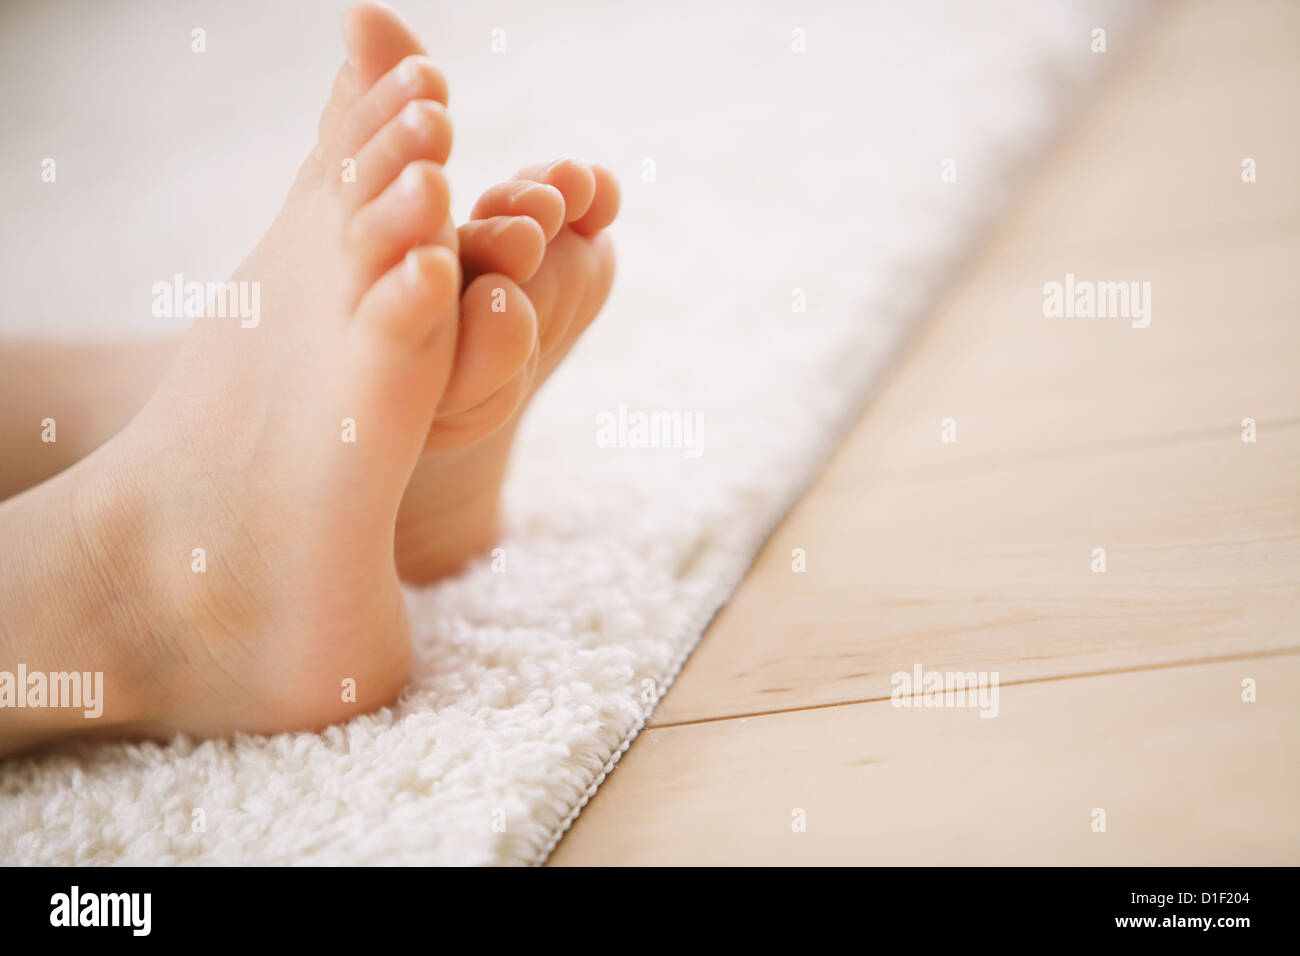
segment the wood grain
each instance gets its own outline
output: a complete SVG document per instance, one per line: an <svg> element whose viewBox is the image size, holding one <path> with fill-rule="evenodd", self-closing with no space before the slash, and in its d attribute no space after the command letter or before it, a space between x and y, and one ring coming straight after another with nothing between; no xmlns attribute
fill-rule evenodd
<svg viewBox="0 0 1300 956"><path fill-rule="evenodd" d="M640 737L553 855L554 863L1300 863L1300 699L1300 282L1300 123L1300 4L1211 1L1161 6L1141 48L1124 50L1125 62L935 314L935 320L827 469L767 544ZM1001 714L891 707L891 674L921 665L926 670L999 672ZM1151 282L1151 321L1045 318L1042 285L1069 274L1095 280ZM1257 183L1241 182L1242 158L1257 160ZM1258 702L1241 702L1244 679L1256 680ZM1106 833L1091 830L1093 808L1106 809ZM792 549L805 549L807 572L792 571ZM807 832L792 832L793 810L806 810ZM957 441L942 441L942 419L955 420ZM1094 548L1105 548L1106 572L1093 571ZM1242 442L1244 418L1255 420L1256 441Z"/></svg>
<svg viewBox="0 0 1300 956"><path fill-rule="evenodd" d="M985 720L969 709L903 709L875 702L652 730L636 743L551 859L555 864L1158 864L1295 863L1300 854L1295 808L1300 800L1300 711L1294 689L1300 679L1300 657L1283 656L1001 687L998 717ZM1241 680L1256 679L1257 702L1241 702ZM1095 809L1105 811L1106 832L1092 831ZM793 831L794 811L805 811L806 832Z"/></svg>

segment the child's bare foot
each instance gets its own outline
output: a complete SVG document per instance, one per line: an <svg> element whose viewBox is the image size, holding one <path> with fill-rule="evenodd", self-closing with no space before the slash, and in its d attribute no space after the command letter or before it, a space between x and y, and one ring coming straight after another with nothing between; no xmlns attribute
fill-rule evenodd
<svg viewBox="0 0 1300 956"><path fill-rule="evenodd" d="M619 204L618 184L607 170L569 159L522 170L515 179L487 190L458 234L466 282L455 368L429 436L429 448L418 464L399 510L396 533L396 561L403 579L425 583L457 570L471 557L488 547L497 535L500 491L517 423L527 402L595 317L609 293L614 271L613 246L603 230L616 216Z"/></svg>
<svg viewBox="0 0 1300 956"><path fill-rule="evenodd" d="M0 505L0 535L19 566L0 580L0 670L105 672L105 716L94 728L77 713L11 709L0 713L0 753L56 735L60 725L137 733L263 731L319 727L393 701L408 676L409 630L393 557L395 515L450 378L456 347L460 267L441 166L451 145L444 80L426 59L401 54L415 42L391 11L359 5L344 20L351 63L342 68L320 126L320 137L272 228L230 280L260 295L260 322L253 328L227 318L202 318L187 335L176 361L143 410L125 430L65 473ZM355 182L340 174L355 159Z"/></svg>
<svg viewBox="0 0 1300 956"><path fill-rule="evenodd" d="M467 287L462 303L461 333L454 375L399 513L396 538L397 563L403 578L422 583L453 571L495 539L500 487L518 418L530 397L601 308L613 277L613 250L602 229L612 221L618 208L618 185L606 170L567 160L522 171L517 178L487 191L460 232ZM400 66L410 67L415 99L445 97L445 85L423 56L423 47L391 10L362 4L349 12L349 44L356 67L342 70L322 123L322 150L326 131L343 123L343 112L373 84L393 86ZM81 422L82 451L77 451L73 440L41 448L45 453L22 475L13 475L7 495L66 467L68 458L51 459L49 449L72 449L72 461L114 434L137 407L135 392L111 380L98 386L97 415L88 416L84 391L65 399L42 391L35 403L28 394L18 405L71 407ZM54 370L51 378L98 381L88 373L110 360L93 349L73 357L32 349L14 354L11 364L35 361ZM165 343L145 356L111 356L113 365L132 365L141 384L150 381L169 350ZM435 103L425 102L404 115L417 127L427 121L435 145L449 129ZM325 178L331 158L317 149L303 173ZM12 430L28 435L29 418L21 415ZM455 237L448 225L437 238L450 247Z"/></svg>

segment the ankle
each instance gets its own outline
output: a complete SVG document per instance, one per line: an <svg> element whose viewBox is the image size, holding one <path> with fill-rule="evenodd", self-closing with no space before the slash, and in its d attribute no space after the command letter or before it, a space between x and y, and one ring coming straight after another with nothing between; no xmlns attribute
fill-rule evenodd
<svg viewBox="0 0 1300 956"><path fill-rule="evenodd" d="M141 579L141 565L128 528L142 512L132 489L118 482L91 481L86 470L76 467L0 506L0 543L14 558L0 582L0 703L0 754L69 736L110 736L136 733L151 723L154 713L148 688L156 684L153 633L147 608L154 592L153 582Z"/></svg>

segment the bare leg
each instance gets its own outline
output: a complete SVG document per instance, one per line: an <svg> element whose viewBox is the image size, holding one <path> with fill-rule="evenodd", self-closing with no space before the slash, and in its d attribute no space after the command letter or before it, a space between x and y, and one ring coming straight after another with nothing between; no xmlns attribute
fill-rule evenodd
<svg viewBox="0 0 1300 956"><path fill-rule="evenodd" d="M154 340L93 343L71 345L54 342L14 341L0 345L0 501L33 486L72 466L125 427L145 403L176 356L182 337L171 336ZM43 423L53 420L53 429Z"/></svg>
<svg viewBox="0 0 1300 956"><path fill-rule="evenodd" d="M451 142L444 80L426 57L397 56L409 69L391 68L392 54L417 43L389 8L362 2L343 21L351 61L341 67L313 149L272 227L229 281L260 289L261 321L246 327L228 318L203 317L192 326L159 384L129 424L87 456L49 478L0 505L0 755L67 734L217 734L318 728L393 702L405 684L410 664L410 630L394 560L394 527L400 500L422 453L455 360L461 284L457 241L443 168ZM104 418L101 435L116 428L139 398L124 386L122 405ZM77 426L93 403L67 406L68 421L93 444L92 428ZM100 714L89 716L84 684L103 681ZM355 158L357 181L345 183L337 172L346 158ZM69 706L73 673L81 677L79 699ZM64 406L25 413L58 419ZM22 445L21 409L13 418Z"/></svg>

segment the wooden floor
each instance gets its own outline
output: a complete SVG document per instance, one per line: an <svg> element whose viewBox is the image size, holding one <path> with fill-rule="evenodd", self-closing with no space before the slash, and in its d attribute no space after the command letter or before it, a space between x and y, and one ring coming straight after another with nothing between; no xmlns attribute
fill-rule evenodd
<svg viewBox="0 0 1300 956"><path fill-rule="evenodd" d="M829 468L770 540L735 598L721 613L652 720L551 857L552 864L857 863L882 864L1300 863L1300 227L1300 3L1207 2L1163 6L1135 49L1125 51L1110 80L955 289L894 379L863 417ZM1137 330L1125 319L1045 319L1042 286L1070 272L1082 279L1151 282L1151 326ZM998 717L982 720L977 709L892 707L892 673L924 670L999 672ZM807 572L792 573L792 549L805 549ZM1242 182L1242 159L1255 159L1257 182ZM956 442L941 442L941 420L955 420ZM1242 441L1245 418L1255 420L1256 442ZM1105 573L1093 571L1095 548L1105 549Z"/></svg>

